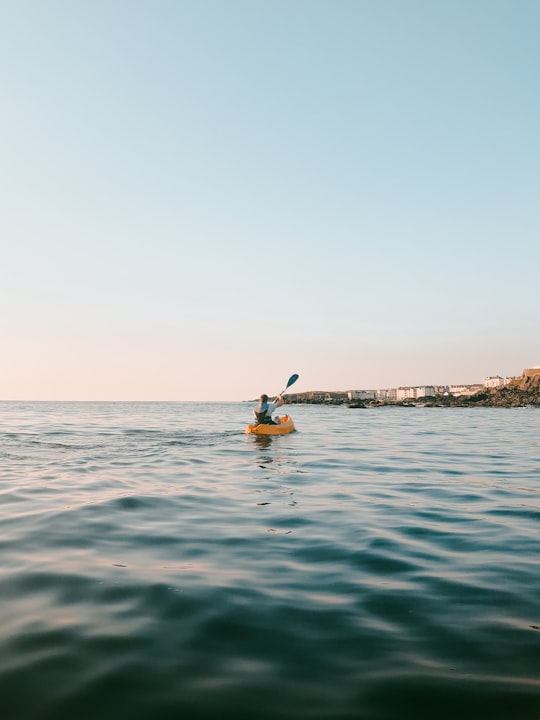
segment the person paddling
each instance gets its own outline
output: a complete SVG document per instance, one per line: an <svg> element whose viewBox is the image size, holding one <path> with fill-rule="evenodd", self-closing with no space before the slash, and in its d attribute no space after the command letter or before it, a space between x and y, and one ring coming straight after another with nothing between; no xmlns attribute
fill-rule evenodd
<svg viewBox="0 0 540 720"><path fill-rule="evenodd" d="M284 403L280 394L276 397L274 402L269 402L267 394L262 394L260 397L259 402L254 408L253 413L256 425L263 424L268 424L275 425L276 423L272 418L272 413Z"/></svg>

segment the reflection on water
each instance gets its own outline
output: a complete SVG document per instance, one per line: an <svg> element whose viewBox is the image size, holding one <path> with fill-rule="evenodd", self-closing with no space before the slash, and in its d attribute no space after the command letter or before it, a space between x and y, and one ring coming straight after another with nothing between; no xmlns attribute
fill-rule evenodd
<svg viewBox="0 0 540 720"><path fill-rule="evenodd" d="M540 549L538 487L540 412L518 410L381 409L359 413L346 409L295 406L293 414L299 433L277 436L244 436L247 404L0 403L0 552L0 694L3 718L20 720L137 718L307 718L381 720L538 718L540 687L538 670L540 577L536 567Z"/></svg>
<svg viewBox="0 0 540 720"><path fill-rule="evenodd" d="M271 445L274 438L270 435L258 435L254 434L249 436L249 439L252 440L259 449L263 449L267 448ZM276 438L279 440L279 436Z"/></svg>

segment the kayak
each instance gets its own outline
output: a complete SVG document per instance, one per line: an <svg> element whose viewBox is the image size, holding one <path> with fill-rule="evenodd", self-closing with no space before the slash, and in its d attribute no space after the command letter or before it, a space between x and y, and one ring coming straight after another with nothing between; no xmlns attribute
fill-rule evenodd
<svg viewBox="0 0 540 720"><path fill-rule="evenodd" d="M289 433L295 430L294 422L290 416L286 415L278 419L278 424L249 424L246 426L245 433L250 433L260 435L279 435Z"/></svg>
<svg viewBox="0 0 540 720"><path fill-rule="evenodd" d="M279 435L289 433L295 430L294 422L290 416L286 415L279 418L277 424L249 424L246 426L245 433L250 433L260 435Z"/></svg>

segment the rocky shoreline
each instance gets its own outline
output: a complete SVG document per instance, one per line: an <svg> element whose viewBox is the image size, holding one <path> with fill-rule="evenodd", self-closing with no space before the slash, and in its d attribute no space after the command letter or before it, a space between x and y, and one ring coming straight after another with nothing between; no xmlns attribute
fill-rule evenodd
<svg viewBox="0 0 540 720"><path fill-rule="evenodd" d="M287 397L287 404L303 404L342 405L357 409L389 406L400 407L498 407L505 408L528 407L540 407L540 372L531 374L527 369L521 377L517 378L504 387L484 390L469 396L460 396L444 395L424 398L413 401L396 402L367 400L363 401L351 401L346 393L302 393Z"/></svg>

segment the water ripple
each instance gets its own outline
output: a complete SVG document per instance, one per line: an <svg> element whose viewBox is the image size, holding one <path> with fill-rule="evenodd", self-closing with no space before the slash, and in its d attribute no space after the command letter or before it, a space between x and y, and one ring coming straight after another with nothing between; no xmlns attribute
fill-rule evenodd
<svg viewBox="0 0 540 720"><path fill-rule="evenodd" d="M0 696L6 720L89 720L206 718L322 718L326 720L455 720L456 716L497 720L539 717L540 576L536 569L540 546L538 487L540 413L483 409L385 409L355 413L343 408L294 407L298 433L259 441L242 433L250 408L244 404L0 404L0 594Z"/></svg>

